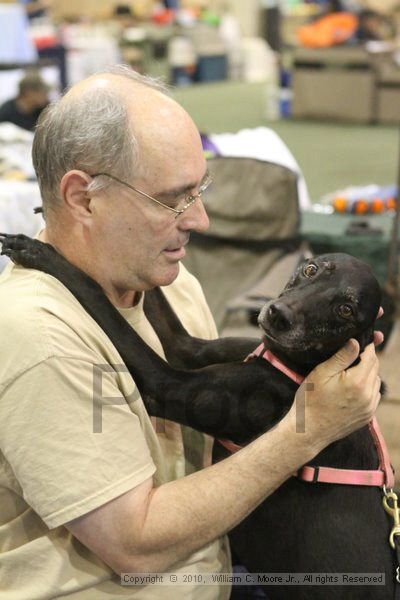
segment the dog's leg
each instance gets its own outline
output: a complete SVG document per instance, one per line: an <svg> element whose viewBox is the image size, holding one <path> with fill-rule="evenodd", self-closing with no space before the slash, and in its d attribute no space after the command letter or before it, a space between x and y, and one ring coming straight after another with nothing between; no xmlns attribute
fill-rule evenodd
<svg viewBox="0 0 400 600"><path fill-rule="evenodd" d="M162 344L167 360L171 365L182 368L198 368L212 364L242 361L260 342L255 338L222 338L214 340L204 340L199 338L191 337L185 329L160 288L156 288L145 293L144 308L146 315L154 328Z"/></svg>
<svg viewBox="0 0 400 600"><path fill-rule="evenodd" d="M181 423L215 436L227 437L239 442L247 440L276 422L287 408L275 399L279 397L272 384L269 394L265 389L265 382L267 378L265 361L255 361L211 366L195 371L187 371L174 369L159 357L138 335L110 302L97 283L67 261L49 245L21 235L11 236L0 234L2 253L8 256L15 262L27 268L39 269L53 276L63 283L105 332L117 349L128 370L132 375L150 414Z"/></svg>

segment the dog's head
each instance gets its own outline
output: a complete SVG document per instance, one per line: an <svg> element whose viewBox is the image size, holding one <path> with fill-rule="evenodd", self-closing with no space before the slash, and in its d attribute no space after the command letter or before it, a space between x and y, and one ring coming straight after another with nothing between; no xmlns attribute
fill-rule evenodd
<svg viewBox="0 0 400 600"><path fill-rule="evenodd" d="M264 333L264 343L281 359L304 370L310 369L336 352L351 337L358 340L362 349L372 341L374 326L381 300L380 287L369 266L356 258L340 253L322 255L306 261L299 266L278 298L267 303L261 310L258 321Z"/></svg>

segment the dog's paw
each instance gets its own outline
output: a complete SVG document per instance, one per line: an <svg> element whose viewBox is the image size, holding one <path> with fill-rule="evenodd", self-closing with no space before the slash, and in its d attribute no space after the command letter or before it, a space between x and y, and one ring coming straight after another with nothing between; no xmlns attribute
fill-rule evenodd
<svg viewBox="0 0 400 600"><path fill-rule="evenodd" d="M28 237L22 234L15 235L0 233L1 254L9 257L14 262L26 268L45 270L46 265L54 255L55 251L50 245Z"/></svg>

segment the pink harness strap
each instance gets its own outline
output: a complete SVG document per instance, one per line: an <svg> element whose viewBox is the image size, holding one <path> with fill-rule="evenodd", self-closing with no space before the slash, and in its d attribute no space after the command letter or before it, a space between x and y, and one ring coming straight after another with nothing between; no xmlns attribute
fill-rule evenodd
<svg viewBox="0 0 400 600"><path fill-rule="evenodd" d="M382 487L385 483L385 473L379 470L371 471L344 469L338 469L327 467L313 467L306 465L296 473L298 478L306 482L315 483L346 484L354 485L375 486Z"/></svg>
<svg viewBox="0 0 400 600"><path fill-rule="evenodd" d="M307 482L316 483L348 484L353 485L376 486L381 487L384 485L390 489L394 487L394 472L391 465L386 443L381 432L375 416L369 424L369 428L379 457L379 469L375 470L362 470L338 469L329 467L315 466L317 467L307 465L302 467L297 473L297 477L302 480Z"/></svg>
<svg viewBox="0 0 400 600"><path fill-rule="evenodd" d="M235 443L230 440L220 439L218 439L218 442L230 452L233 454L242 449L244 447Z"/></svg>
<svg viewBox="0 0 400 600"><path fill-rule="evenodd" d="M267 350L262 342L252 353L247 356L244 362L248 362L250 360L254 358L260 357L265 359L277 369L279 370L299 385L304 381L304 377L292 370L286 365L268 349Z"/></svg>
<svg viewBox="0 0 400 600"><path fill-rule="evenodd" d="M369 424L369 428L379 457L379 469L375 470L363 470L339 469L330 467L305 465L294 475L305 482L373 486L381 487L384 485L390 489L394 487L394 472L392 468L386 443L381 432L375 416ZM262 342L245 360L245 362L257 357L263 358L269 362L276 368L300 385L304 379L304 377L294 372L285 365L270 351L266 349ZM229 440L218 440L222 445L232 453L234 453L241 449L242 447Z"/></svg>
<svg viewBox="0 0 400 600"><path fill-rule="evenodd" d="M375 445L377 450L380 462L380 469L384 471L385 475L385 486L390 489L394 487L395 482L394 477L394 470L391 464L389 453L385 440L381 431L376 417L375 416L369 424L370 431L374 440Z"/></svg>

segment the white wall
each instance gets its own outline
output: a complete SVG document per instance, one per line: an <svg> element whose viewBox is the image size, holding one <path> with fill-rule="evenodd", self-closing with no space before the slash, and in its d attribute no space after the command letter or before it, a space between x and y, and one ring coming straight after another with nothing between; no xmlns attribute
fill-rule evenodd
<svg viewBox="0 0 400 600"><path fill-rule="evenodd" d="M260 29L260 21L259 17L261 4L260 0L211 0L210 5L211 8L215 7L219 12L224 6L228 6L230 10L235 16L239 22L244 36L258 36Z"/></svg>

